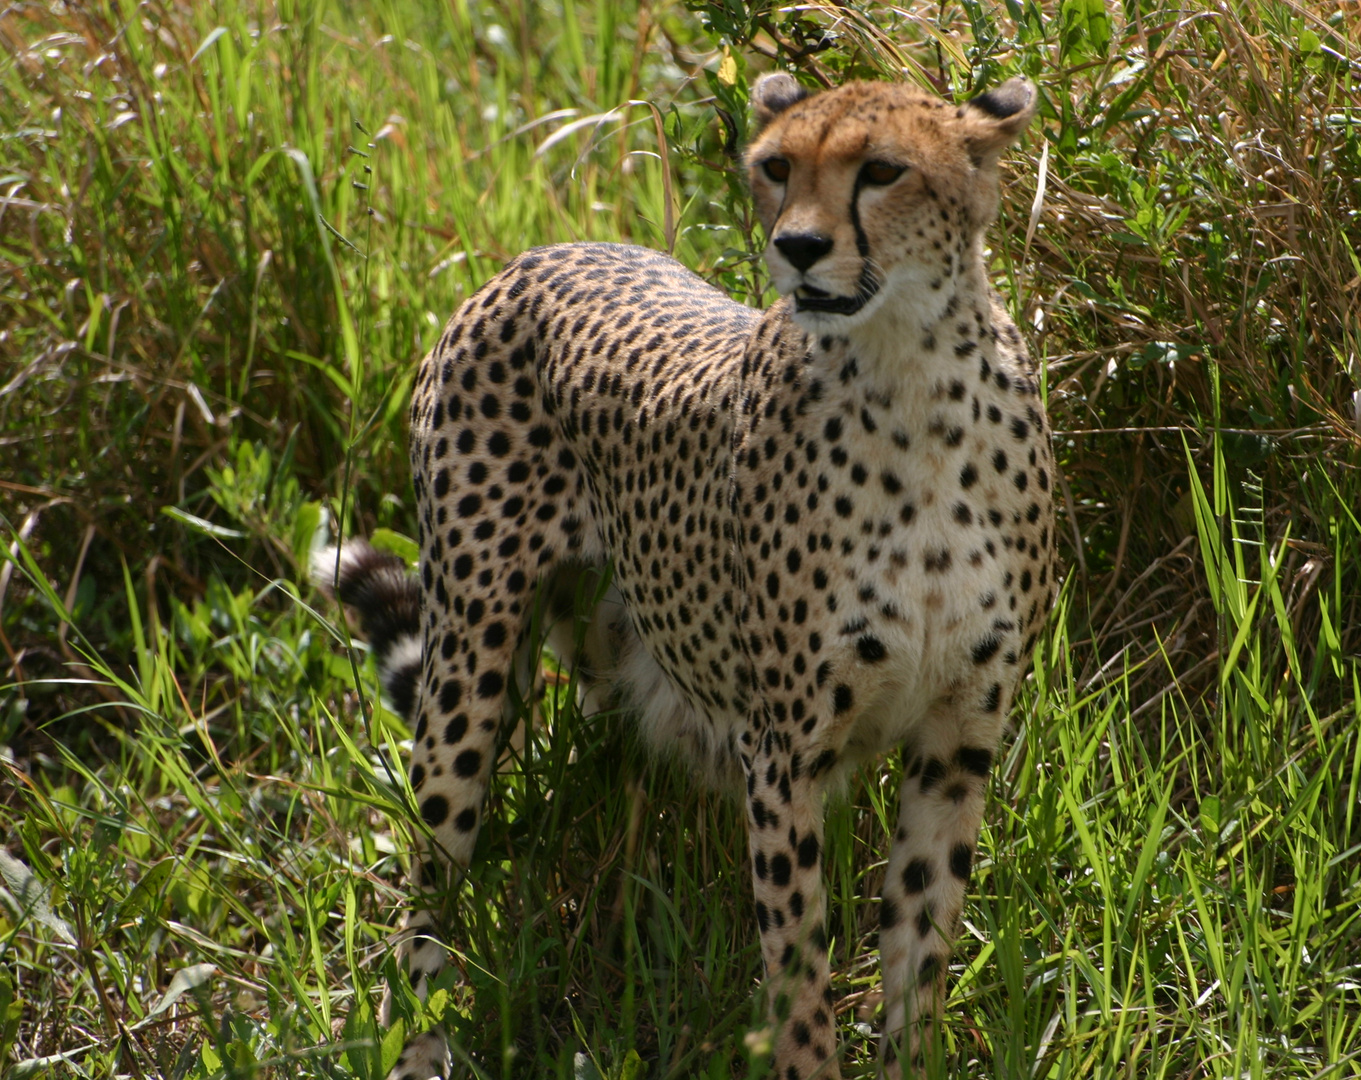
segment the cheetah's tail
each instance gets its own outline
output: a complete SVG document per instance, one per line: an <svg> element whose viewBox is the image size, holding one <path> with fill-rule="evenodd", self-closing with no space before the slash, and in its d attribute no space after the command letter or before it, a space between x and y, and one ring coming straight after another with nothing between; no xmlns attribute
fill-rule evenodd
<svg viewBox="0 0 1361 1080"><path fill-rule="evenodd" d="M340 547L328 546L313 553L311 573L314 582L329 596L337 596L342 603L356 610L361 631L377 658L381 684L394 710L411 723L422 666L421 593L419 582L399 556L379 551L363 540L349 540Z"/></svg>

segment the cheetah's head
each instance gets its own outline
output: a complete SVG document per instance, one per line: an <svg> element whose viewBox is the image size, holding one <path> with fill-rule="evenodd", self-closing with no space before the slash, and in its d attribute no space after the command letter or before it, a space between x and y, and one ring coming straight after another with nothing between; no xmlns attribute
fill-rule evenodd
<svg viewBox="0 0 1361 1080"><path fill-rule="evenodd" d="M952 281L977 265L982 232L997 210L997 159L1030 123L1036 108L1036 88L1018 77L957 107L903 84L853 83L812 97L787 74L768 74L756 82L752 96L760 131L745 155L756 206L770 242L765 254L778 292L792 298L796 318L810 333L847 332L867 322L886 305L913 305L927 313L948 300Z"/></svg>

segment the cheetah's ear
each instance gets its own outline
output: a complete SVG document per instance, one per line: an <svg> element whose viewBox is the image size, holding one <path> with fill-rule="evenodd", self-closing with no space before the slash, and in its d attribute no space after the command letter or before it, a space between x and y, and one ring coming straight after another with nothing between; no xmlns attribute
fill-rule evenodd
<svg viewBox="0 0 1361 1080"><path fill-rule="evenodd" d="M808 96L808 91L796 82L792 76L783 72L763 74L752 87L751 100L758 125L764 127L778 115L794 104Z"/></svg>
<svg viewBox="0 0 1361 1080"><path fill-rule="evenodd" d="M1018 76L960 106L957 115L965 126L965 140L972 158L978 167L991 167L1000 155L1030 124L1037 110L1038 96L1035 85L1023 77Z"/></svg>

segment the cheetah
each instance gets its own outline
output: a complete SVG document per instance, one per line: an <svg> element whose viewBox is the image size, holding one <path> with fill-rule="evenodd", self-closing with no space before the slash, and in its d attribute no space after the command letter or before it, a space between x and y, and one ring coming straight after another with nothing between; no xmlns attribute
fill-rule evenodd
<svg viewBox="0 0 1361 1080"><path fill-rule="evenodd" d="M982 242L998 205L998 159L1034 117L1037 91L1016 78L957 107L904 85L857 82L811 96L788 74L770 74L752 89L757 131L745 158L778 301L764 313L736 303L664 255L636 247L583 242L524 252L461 306L421 365L410 413L410 456L419 517L420 577L359 541L318 559L371 640L389 697L414 726L410 785L428 829L412 884L426 890L469 865L516 666L522 671L536 593L586 568L612 566L612 588L595 612L581 664L636 714L646 741L687 753L701 773L742 792L777 1076L784 1080L839 1077L822 874L824 797L856 767L901 747L905 770L881 905L884 1075L920 1071L925 1034L941 1006L948 960L973 862L988 778L1007 712L1055 593L1054 467L1036 367L987 278ZM433 914L418 903L407 913L400 957L419 994L446 961ZM390 1080L448 1075L449 1057L442 1033L429 1031L407 1044Z"/></svg>

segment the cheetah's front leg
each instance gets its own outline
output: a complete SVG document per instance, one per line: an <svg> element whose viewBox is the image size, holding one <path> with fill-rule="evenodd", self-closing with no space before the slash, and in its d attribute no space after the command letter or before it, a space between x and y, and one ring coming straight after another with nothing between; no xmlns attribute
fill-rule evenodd
<svg viewBox="0 0 1361 1080"><path fill-rule="evenodd" d="M908 1075L921 1076L933 1020L941 1008L949 958L958 925L981 824L986 787L1006 705L1000 686L991 683L976 691L964 689L924 729L920 738L907 750L897 827L888 864L882 901L880 943L885 1005L885 1019L881 1057L885 1080L899 1080L908 1061Z"/></svg>
<svg viewBox="0 0 1361 1080"><path fill-rule="evenodd" d="M439 904L470 865L496 752L497 739L507 712L507 679L516 649L523 644L524 628L516 622L474 620L442 611L427 629L421 690L414 732L411 785L430 836L420 838L411 876L413 906L403 921L396 959L421 1001L426 999L429 981L447 964L447 948L438 935L436 912L428 905ZM451 1059L443 1031L435 1029L409 1039L387 1080L430 1080L450 1075ZM467 588L473 599L449 605L464 612L493 608L494 599ZM392 989L385 993L379 1020L385 1028L391 1023Z"/></svg>
<svg viewBox="0 0 1361 1080"><path fill-rule="evenodd" d="M757 747L747 775L749 840L756 904L771 1017L775 1027L775 1075L782 1080L833 1080L840 1077L825 927L825 902L822 869L823 791L815 770L788 749L775 732L754 741Z"/></svg>

